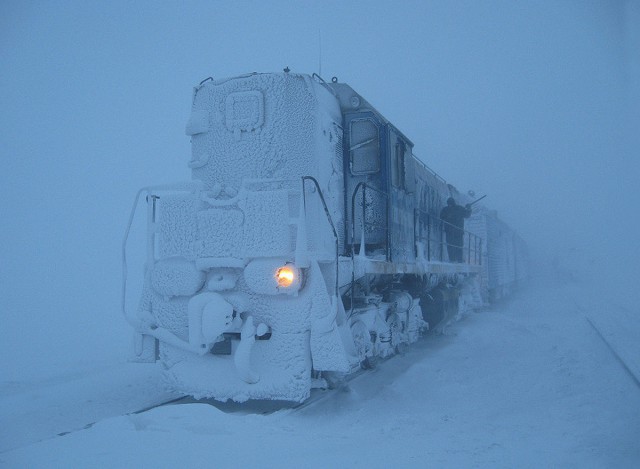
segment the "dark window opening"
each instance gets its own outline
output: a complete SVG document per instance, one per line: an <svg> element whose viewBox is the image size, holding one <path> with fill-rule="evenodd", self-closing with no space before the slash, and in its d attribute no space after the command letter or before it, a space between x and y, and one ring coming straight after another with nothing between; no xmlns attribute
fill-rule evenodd
<svg viewBox="0 0 640 469"><path fill-rule="evenodd" d="M405 189L406 185L405 183L406 171L405 163L406 147L402 140L398 139L393 152L392 168L392 182L393 186L401 189Z"/></svg>
<svg viewBox="0 0 640 469"><path fill-rule="evenodd" d="M350 154L351 170L352 174L368 174L375 173L380 170L379 142L378 127L375 122L369 119L359 119L351 121L350 127L350 145L349 150Z"/></svg>

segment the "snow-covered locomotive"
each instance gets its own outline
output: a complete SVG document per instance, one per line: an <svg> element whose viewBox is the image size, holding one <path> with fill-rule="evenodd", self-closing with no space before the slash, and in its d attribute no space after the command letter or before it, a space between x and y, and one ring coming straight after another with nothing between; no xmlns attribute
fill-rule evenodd
<svg viewBox="0 0 640 469"><path fill-rule="evenodd" d="M422 331L444 324L453 316L503 294L526 275L526 250L521 239L492 213L480 206L466 225L463 263L448 262L446 241L438 215L449 196L464 204L471 201L413 156L413 143L347 84L287 72L275 74L251 74L223 80L207 79L194 89L192 111L186 130L192 141L192 182L144 188L137 194L131 221L141 194L146 196L148 217L147 258L142 296L137 313L126 311L126 279L123 288L123 311L136 332L135 357L141 361L161 360L170 386L186 394L223 400L270 399L304 401L312 388L331 376L348 374L417 340ZM125 255L130 224L122 247Z"/></svg>

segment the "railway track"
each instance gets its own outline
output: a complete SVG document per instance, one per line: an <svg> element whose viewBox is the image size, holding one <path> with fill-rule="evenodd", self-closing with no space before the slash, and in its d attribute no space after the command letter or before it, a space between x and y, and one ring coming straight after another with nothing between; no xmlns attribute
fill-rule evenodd
<svg viewBox="0 0 640 469"><path fill-rule="evenodd" d="M156 408L172 405L177 405L197 403L210 405L226 413L241 414L259 414L266 415L274 413L278 411L290 409L296 411L311 407L334 396L345 389L351 384L360 378L368 375L372 370L360 370L344 377L335 387L329 388L313 388L310 397L303 402L299 403L287 401L269 400L251 400L239 403L240 402L228 401L224 402L213 399L199 399L189 396L184 396L164 401L141 409L128 414L140 414ZM94 423L86 425L85 429L91 427Z"/></svg>
<svg viewBox="0 0 640 469"><path fill-rule="evenodd" d="M184 396L171 399L141 409L128 414L139 414L157 408L165 406L197 403L202 404L209 404L226 413L241 414L258 414L267 415L282 410L289 410L298 411L310 408L335 396L339 393L348 390L360 380L375 376L378 371L388 368L389 363L393 362L393 371L385 369L384 373L400 373L408 368L413 362L411 358L405 356L405 353L399 353L385 358L378 358L374 366L369 369L361 369L339 379L329 387L322 387L312 388L310 397L301 403L273 400L251 400L239 403L232 401L223 402L213 399L199 399L189 396ZM412 348L421 349L420 344L424 345L432 334L427 334L411 345ZM85 428L90 428L91 424Z"/></svg>
<svg viewBox="0 0 640 469"><path fill-rule="evenodd" d="M587 316L585 318L591 327L606 346L609 350L615 359L625 371L638 388L640 388L640 377L623 357L617 349L601 330L594 322L592 319Z"/></svg>

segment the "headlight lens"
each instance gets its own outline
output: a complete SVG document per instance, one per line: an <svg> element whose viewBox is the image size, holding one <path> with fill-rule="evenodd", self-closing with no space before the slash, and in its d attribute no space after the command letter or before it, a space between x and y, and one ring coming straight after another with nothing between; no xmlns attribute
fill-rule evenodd
<svg viewBox="0 0 640 469"><path fill-rule="evenodd" d="M303 278L301 270L291 264L287 264L276 270L277 288L279 292L290 293L296 293L301 287Z"/></svg>
<svg viewBox="0 0 640 469"><path fill-rule="evenodd" d="M277 277L278 287L289 287L293 284L296 277L294 271L291 267L287 265L277 270Z"/></svg>

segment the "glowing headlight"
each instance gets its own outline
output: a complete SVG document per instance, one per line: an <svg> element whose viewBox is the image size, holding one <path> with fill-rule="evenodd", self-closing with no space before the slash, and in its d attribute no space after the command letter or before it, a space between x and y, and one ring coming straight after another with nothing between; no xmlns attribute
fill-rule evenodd
<svg viewBox="0 0 640 469"><path fill-rule="evenodd" d="M277 289L281 292L293 293L298 291L301 287L303 278L300 269L296 268L292 264L287 264L276 270Z"/></svg>
<svg viewBox="0 0 640 469"><path fill-rule="evenodd" d="M289 287L293 284L296 277L293 269L289 266L285 266L277 270L277 277L278 287Z"/></svg>
<svg viewBox="0 0 640 469"><path fill-rule="evenodd" d="M280 293L295 294L300 290L303 285L303 275L301 270L290 263L285 262L281 259L256 259L252 261L245 267L244 276L247 285L256 293L275 295Z"/></svg>

